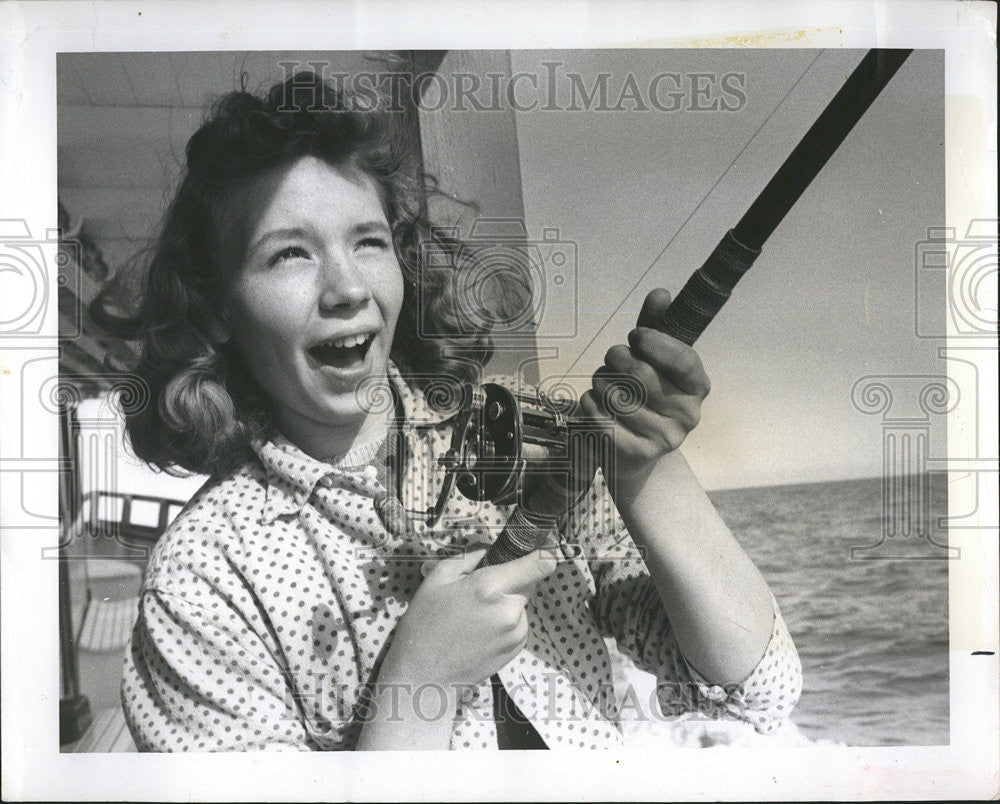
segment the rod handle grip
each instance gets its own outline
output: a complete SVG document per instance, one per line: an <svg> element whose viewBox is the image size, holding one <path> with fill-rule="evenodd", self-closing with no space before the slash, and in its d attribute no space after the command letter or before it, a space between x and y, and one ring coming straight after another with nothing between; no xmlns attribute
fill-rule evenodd
<svg viewBox="0 0 1000 804"><path fill-rule="evenodd" d="M539 542L549 529L542 524L532 521L531 517L524 515L523 506L518 506L508 520L502 532L495 542L491 545L480 564L481 567L499 565L526 555L536 549Z"/></svg>
<svg viewBox="0 0 1000 804"><path fill-rule="evenodd" d="M529 500L516 507L498 537L488 550L480 566L490 566L507 562L527 554L538 548L546 536L553 530L559 528L570 508L578 501L589 486L575 490L561 481L569 478L560 478L555 474L546 476L543 482L534 491Z"/></svg>
<svg viewBox="0 0 1000 804"><path fill-rule="evenodd" d="M657 327L660 331L692 346L729 298L732 290L760 254L760 250L747 247L736 239L733 230L729 230L702 266L695 271L664 313Z"/></svg>

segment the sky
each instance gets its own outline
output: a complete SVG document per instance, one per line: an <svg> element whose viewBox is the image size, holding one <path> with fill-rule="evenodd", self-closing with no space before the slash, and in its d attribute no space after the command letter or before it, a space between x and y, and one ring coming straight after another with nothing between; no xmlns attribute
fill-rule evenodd
<svg viewBox="0 0 1000 804"><path fill-rule="evenodd" d="M917 51L906 62L766 244L763 253L696 347L713 382L701 423L685 442L684 453L707 488L765 485L879 475L882 470L882 421L852 406L852 386L866 375L944 375L948 369L937 353L943 341L915 336L915 303L943 326L944 292L916 300L915 248L930 227L944 225L944 72L942 51ZM659 73L679 74L682 80L662 79L659 86L685 89L680 109L636 111L637 102L624 102L627 111L531 110L516 115L526 221L531 237L551 227L576 247L579 314L574 326L567 297L553 297L541 317L537 342L542 350L557 348L558 356L542 363L542 375L566 373L583 386L610 346L623 342L649 289L660 285L676 293L728 229L734 225L863 56L865 51L761 50L512 52L512 72L546 76L555 71L557 90L569 104L573 72L588 91L603 72L612 107L632 74L642 94ZM692 98L691 80L714 89L714 97L739 107L731 111L698 111L689 107L712 104L710 97ZM742 88L746 103L720 88L727 73Z"/></svg>

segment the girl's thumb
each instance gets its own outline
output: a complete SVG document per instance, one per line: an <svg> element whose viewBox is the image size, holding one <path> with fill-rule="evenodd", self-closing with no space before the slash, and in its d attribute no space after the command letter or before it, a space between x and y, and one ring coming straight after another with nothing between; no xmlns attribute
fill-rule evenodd
<svg viewBox="0 0 1000 804"><path fill-rule="evenodd" d="M435 582L447 583L455 580L474 571L482 560L490 545L477 544L467 547L463 553L442 558L433 558L424 561L421 566L421 574L423 578L428 579L432 577Z"/></svg>

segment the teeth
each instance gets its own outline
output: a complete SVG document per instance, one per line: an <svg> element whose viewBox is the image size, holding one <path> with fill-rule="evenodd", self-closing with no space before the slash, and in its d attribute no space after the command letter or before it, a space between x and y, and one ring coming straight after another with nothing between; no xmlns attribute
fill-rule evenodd
<svg viewBox="0 0 1000 804"><path fill-rule="evenodd" d="M358 346L366 342L370 336L370 334L359 334L337 339L335 339L329 342L335 347L340 348L349 348Z"/></svg>

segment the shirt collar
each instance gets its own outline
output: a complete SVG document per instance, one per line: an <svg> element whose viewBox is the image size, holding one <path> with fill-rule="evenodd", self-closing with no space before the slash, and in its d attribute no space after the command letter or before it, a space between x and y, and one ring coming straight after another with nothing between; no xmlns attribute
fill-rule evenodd
<svg viewBox="0 0 1000 804"><path fill-rule="evenodd" d="M405 380L395 364L390 361L387 366L387 376L401 403L406 424L410 427L434 427L450 419L457 413L461 400L454 383L444 383L439 375L429 376L419 375L411 376L410 381ZM430 405L427 399L428 394L435 398L445 410L437 410ZM424 380L420 384L426 386L424 391L415 384L420 380Z"/></svg>
<svg viewBox="0 0 1000 804"><path fill-rule="evenodd" d="M267 477L266 498L260 521L264 525L270 525L281 515L298 514L312 495L317 483L336 470L336 464L311 457L286 438L279 434L266 442L254 444L253 448L266 471ZM387 365L388 380L402 408L405 423L404 434L409 438L413 429L432 428L444 422L455 414L455 410L438 411L430 406L423 391L407 382L392 362ZM429 392L435 393L434 387L429 385Z"/></svg>

